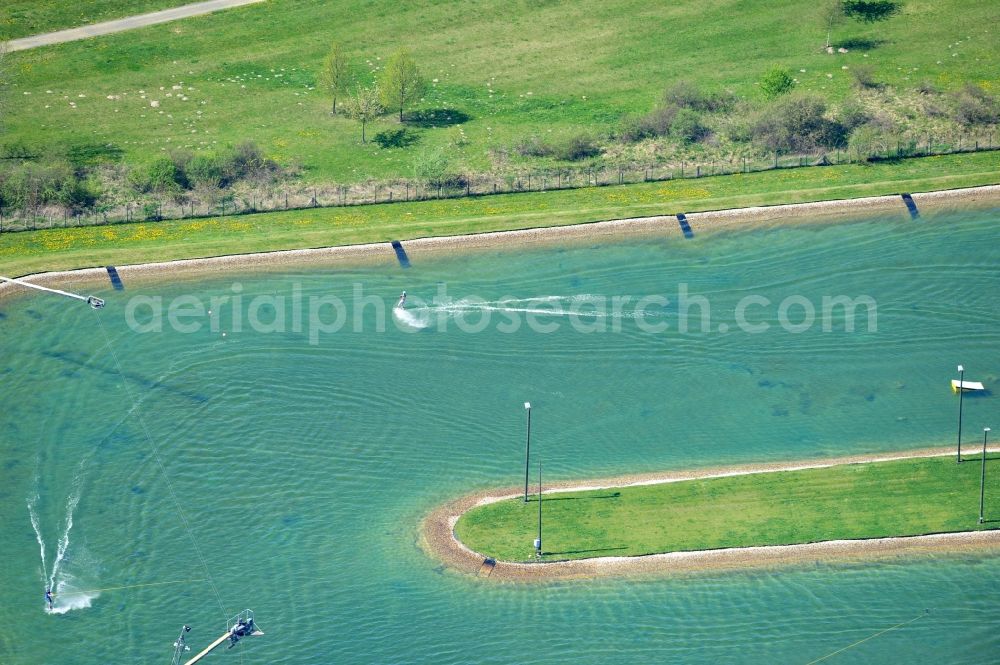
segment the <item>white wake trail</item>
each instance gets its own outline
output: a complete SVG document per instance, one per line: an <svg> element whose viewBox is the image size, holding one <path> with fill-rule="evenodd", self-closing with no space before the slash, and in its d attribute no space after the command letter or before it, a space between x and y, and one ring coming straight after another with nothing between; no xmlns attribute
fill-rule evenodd
<svg viewBox="0 0 1000 665"><path fill-rule="evenodd" d="M50 589L56 598L52 608L46 608L46 612L54 614L63 614L74 609L90 607L91 601L100 594L93 592L83 593L76 591L75 576L64 570L64 564L69 562L67 555L70 545L70 537L74 523L74 516L82 496L86 468L90 457L88 454L80 463L65 505L65 516L62 532L56 543L56 552L51 571L48 568L45 542L42 531L38 510L40 494L37 488L41 480L36 474L36 491L27 501L29 516L40 550L42 581L46 589Z"/></svg>
<svg viewBox="0 0 1000 665"><path fill-rule="evenodd" d="M39 524L36 508L39 497L37 490L34 495L27 500L27 505L30 521L34 530L40 550L41 563L42 569L42 582L44 583L48 577L47 572L45 549L45 545ZM36 488L39 480L36 476Z"/></svg>

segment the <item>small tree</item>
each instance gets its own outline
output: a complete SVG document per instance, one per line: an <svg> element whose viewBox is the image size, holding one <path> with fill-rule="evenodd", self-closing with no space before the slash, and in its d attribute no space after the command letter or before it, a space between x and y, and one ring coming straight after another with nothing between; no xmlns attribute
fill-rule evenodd
<svg viewBox="0 0 1000 665"><path fill-rule="evenodd" d="M348 62L342 48L339 44L333 44L324 62L319 79L319 84L332 98L331 114L336 114L338 96L346 91L349 83Z"/></svg>
<svg viewBox="0 0 1000 665"><path fill-rule="evenodd" d="M390 57L379 80L379 88L381 92L381 99L386 108L398 108L400 122L402 122L404 106L420 98L425 89L426 84L416 64L406 49L400 49Z"/></svg>
<svg viewBox="0 0 1000 665"><path fill-rule="evenodd" d="M367 123L373 120L383 113L384 109L379 99L379 92L377 87L363 87L359 85L353 94L349 96L345 105L347 115L351 118L360 122L362 129L362 142L366 144L366 136L365 132Z"/></svg>
<svg viewBox="0 0 1000 665"><path fill-rule="evenodd" d="M795 83L794 79L788 71L778 67L774 67L767 72L762 78L760 84L762 90L767 98L773 99L790 91L794 87Z"/></svg>

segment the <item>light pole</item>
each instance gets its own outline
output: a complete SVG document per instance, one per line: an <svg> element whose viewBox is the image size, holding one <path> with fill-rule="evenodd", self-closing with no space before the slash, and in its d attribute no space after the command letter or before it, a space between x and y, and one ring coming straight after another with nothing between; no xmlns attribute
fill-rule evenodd
<svg viewBox="0 0 1000 665"><path fill-rule="evenodd" d="M987 445L987 436L990 431L990 427L984 427L984 434L982 456L981 485L979 513L979 522L980 524L984 523L984 496L985 474L986 453Z"/></svg>
<svg viewBox="0 0 1000 665"><path fill-rule="evenodd" d="M539 460L538 467L538 535L535 541L536 557L540 557L542 553L542 465Z"/></svg>
<svg viewBox="0 0 1000 665"><path fill-rule="evenodd" d="M962 422L962 410L964 390L964 366L959 364L957 368L960 374L959 389L960 401L958 427L958 443L957 462L961 463L962 460L961 455L961 444Z"/></svg>
<svg viewBox="0 0 1000 665"><path fill-rule="evenodd" d="M531 406L530 402L525 402L524 407L526 411L527 424L526 431L526 448L525 471L524 503L528 502L529 471L530 449L531 417Z"/></svg>

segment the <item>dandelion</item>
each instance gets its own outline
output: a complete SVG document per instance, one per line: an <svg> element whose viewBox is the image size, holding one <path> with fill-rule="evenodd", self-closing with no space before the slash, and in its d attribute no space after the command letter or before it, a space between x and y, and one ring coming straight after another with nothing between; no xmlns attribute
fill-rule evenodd
<svg viewBox="0 0 1000 665"><path fill-rule="evenodd" d="M153 108L157 108L160 106L160 102L157 100L150 100L150 106Z"/></svg>

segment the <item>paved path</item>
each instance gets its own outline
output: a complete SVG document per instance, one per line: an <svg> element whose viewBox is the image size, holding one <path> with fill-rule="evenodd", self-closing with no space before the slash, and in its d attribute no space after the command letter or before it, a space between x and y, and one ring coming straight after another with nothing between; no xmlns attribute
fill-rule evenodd
<svg viewBox="0 0 1000 665"><path fill-rule="evenodd" d="M5 43L8 51L17 51L104 35L210 13L224 9L261 2L265 0L208 0L178 7L86 26L15 39Z"/></svg>

